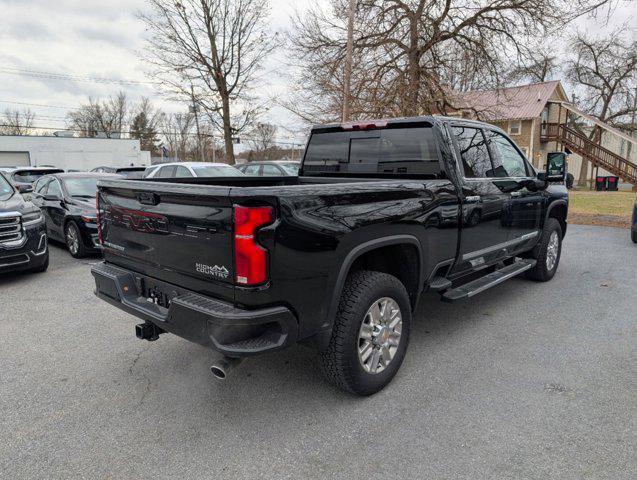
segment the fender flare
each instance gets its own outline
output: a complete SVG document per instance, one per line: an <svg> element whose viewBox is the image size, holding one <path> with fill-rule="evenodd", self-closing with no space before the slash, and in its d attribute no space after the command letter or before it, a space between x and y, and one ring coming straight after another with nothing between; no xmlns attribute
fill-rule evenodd
<svg viewBox="0 0 637 480"><path fill-rule="evenodd" d="M548 207L545 215L544 215L542 227L543 228L547 221L550 216L551 212L554 208L559 206L563 206L568 209L568 203L566 200L562 199L558 199L550 203ZM564 230L563 235L563 237L566 233ZM566 219L565 217L565 221L566 223Z"/></svg>
<svg viewBox="0 0 637 480"><path fill-rule="evenodd" d="M417 250L419 265L417 294L422 291L424 279L423 272L423 263L424 259L421 243L416 236L409 234L399 234L377 238L363 243L355 247L346 255L341 264L330 299L327 312L327 316L320 333L320 345L325 346L329 341L342 290L350 270L355 261L362 255L370 251L380 248L393 245L408 244L415 246Z"/></svg>

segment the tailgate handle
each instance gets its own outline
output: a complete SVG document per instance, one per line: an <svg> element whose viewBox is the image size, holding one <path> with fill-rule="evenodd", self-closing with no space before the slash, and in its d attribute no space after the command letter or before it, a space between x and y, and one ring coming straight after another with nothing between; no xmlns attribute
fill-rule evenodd
<svg viewBox="0 0 637 480"><path fill-rule="evenodd" d="M137 195L137 198L140 204L149 205L156 206L159 202L159 197L158 195L154 193L142 192Z"/></svg>

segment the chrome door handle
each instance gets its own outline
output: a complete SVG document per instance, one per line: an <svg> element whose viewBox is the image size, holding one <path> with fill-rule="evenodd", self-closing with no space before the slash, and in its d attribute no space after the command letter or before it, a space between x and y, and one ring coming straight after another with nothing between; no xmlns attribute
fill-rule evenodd
<svg viewBox="0 0 637 480"><path fill-rule="evenodd" d="M468 196L466 197L465 198L465 202L468 203L479 203L481 200L481 196Z"/></svg>
<svg viewBox="0 0 637 480"><path fill-rule="evenodd" d="M511 197L521 197L522 195L522 193L518 191L514 191L512 192L511 193Z"/></svg>

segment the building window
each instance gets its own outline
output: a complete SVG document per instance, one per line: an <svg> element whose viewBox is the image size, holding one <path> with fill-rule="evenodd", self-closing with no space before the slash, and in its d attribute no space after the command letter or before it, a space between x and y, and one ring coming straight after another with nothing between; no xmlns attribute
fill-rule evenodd
<svg viewBox="0 0 637 480"><path fill-rule="evenodd" d="M521 121L519 120L515 120L513 121L509 121L508 126L508 131L509 135L517 135L521 134Z"/></svg>

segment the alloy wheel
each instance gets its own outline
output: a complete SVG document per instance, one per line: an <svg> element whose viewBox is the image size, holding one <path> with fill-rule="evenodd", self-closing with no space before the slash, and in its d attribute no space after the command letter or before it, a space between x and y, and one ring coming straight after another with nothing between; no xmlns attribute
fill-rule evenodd
<svg viewBox="0 0 637 480"><path fill-rule="evenodd" d="M361 365L366 372L372 374L377 374L386 369L394 357L400 344L402 328L402 315L399 305L393 298L383 297L372 303L365 315L358 335L358 357Z"/></svg>

